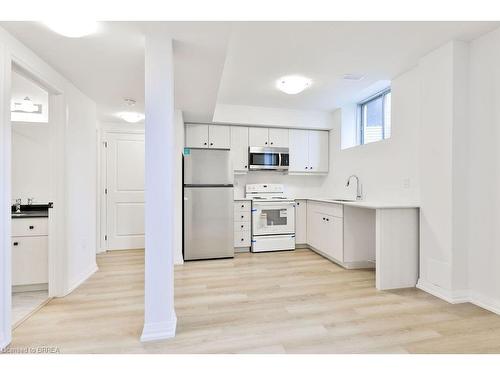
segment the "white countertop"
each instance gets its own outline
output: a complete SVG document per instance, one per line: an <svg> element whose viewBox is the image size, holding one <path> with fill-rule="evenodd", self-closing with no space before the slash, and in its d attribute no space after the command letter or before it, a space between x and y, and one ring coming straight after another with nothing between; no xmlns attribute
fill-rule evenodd
<svg viewBox="0 0 500 375"><path fill-rule="evenodd" d="M421 204L414 202L404 202L394 203L374 201L338 201L326 198L318 198L314 197L310 198L297 198L296 196L295 200L308 200L326 203L330 203L341 204L348 206L363 208L375 209L396 208L419 208Z"/></svg>
<svg viewBox="0 0 500 375"><path fill-rule="evenodd" d="M239 197L240 198L234 197L234 201L250 201L253 199L249 198Z"/></svg>

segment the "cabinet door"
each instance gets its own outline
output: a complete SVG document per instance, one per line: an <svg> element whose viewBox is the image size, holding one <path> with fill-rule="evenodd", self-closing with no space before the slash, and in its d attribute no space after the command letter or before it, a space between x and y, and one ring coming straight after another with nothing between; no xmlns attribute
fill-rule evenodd
<svg viewBox="0 0 500 375"><path fill-rule="evenodd" d="M308 136L309 130L303 130L289 129L289 172L308 172L309 158L309 151L308 153L309 143Z"/></svg>
<svg viewBox="0 0 500 375"><path fill-rule="evenodd" d="M307 200L297 200L295 208L295 228L296 244L307 244Z"/></svg>
<svg viewBox="0 0 500 375"><path fill-rule="evenodd" d="M307 243L314 248L318 250L322 251L322 243L324 242L322 238L324 236L323 232L324 226L322 218L325 217L321 213L313 210L307 210Z"/></svg>
<svg viewBox="0 0 500 375"><path fill-rule="evenodd" d="M48 282L48 236L32 236L30 237L12 237L12 285L44 284Z"/></svg>
<svg viewBox="0 0 500 375"><path fill-rule="evenodd" d="M325 237L325 247L323 251L328 255L339 262L343 262L343 219L341 218L328 215L324 215L326 224Z"/></svg>
<svg viewBox="0 0 500 375"><path fill-rule="evenodd" d="M329 152L329 131L322 131L310 130L308 136L309 163L308 167L310 172L320 172L324 173L328 172Z"/></svg>
<svg viewBox="0 0 500 375"><path fill-rule="evenodd" d="M185 124L185 147L192 148L208 148L208 144L209 134L208 125L204 124Z"/></svg>
<svg viewBox="0 0 500 375"><path fill-rule="evenodd" d="M209 125L208 129L209 139L208 137L209 143L209 148L222 149L230 149L231 140L230 131L230 126L220 125Z"/></svg>
<svg viewBox="0 0 500 375"><path fill-rule="evenodd" d="M284 129L270 128L269 131L269 137L268 141L270 146L275 147L289 147L289 129Z"/></svg>
<svg viewBox="0 0 500 375"><path fill-rule="evenodd" d="M236 126L231 126L231 154L234 172L248 172L248 127Z"/></svg>
<svg viewBox="0 0 500 375"><path fill-rule="evenodd" d="M264 128L253 127L249 128L249 145L252 147L269 147L268 140L269 136L268 135L268 128Z"/></svg>

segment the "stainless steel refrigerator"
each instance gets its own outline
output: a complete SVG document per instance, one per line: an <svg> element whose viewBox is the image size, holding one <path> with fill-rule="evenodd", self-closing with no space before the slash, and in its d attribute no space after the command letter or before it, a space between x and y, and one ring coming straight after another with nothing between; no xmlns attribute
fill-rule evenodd
<svg viewBox="0 0 500 375"><path fill-rule="evenodd" d="M233 238L234 224L233 217L234 213L233 172L229 150L213 150L187 149L184 154L184 205L183 209L184 217L184 260L190 260L234 257L234 243Z"/></svg>

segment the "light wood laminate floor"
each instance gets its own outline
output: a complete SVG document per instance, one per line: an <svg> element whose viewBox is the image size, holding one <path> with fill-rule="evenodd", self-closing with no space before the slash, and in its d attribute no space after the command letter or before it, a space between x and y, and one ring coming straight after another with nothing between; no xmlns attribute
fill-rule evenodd
<svg viewBox="0 0 500 375"><path fill-rule="evenodd" d="M142 251L117 251L98 256L99 271L66 298L54 299L14 330L12 348L31 346L54 346L64 353L500 353L500 317L471 304L452 305L416 289L382 292L374 288L374 272L370 270L345 270L306 249L292 252L237 254L235 259L189 262L175 269L175 302L178 319L177 336L165 342L139 343L143 322L143 280L144 264Z"/></svg>

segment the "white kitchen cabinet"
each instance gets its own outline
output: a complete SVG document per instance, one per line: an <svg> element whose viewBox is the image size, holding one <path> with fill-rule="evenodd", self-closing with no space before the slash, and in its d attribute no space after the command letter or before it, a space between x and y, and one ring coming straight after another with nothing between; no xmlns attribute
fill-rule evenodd
<svg viewBox="0 0 500 375"><path fill-rule="evenodd" d="M249 131L248 127L238 126L232 126L230 131L231 135L231 156L233 165L233 169L235 173L244 173L248 172L248 158L249 136Z"/></svg>
<svg viewBox="0 0 500 375"><path fill-rule="evenodd" d="M208 130L209 137L208 138L209 144L209 148L220 149L230 149L231 145L230 126L220 125L209 125Z"/></svg>
<svg viewBox="0 0 500 375"><path fill-rule="evenodd" d="M269 128L268 133L268 142L269 146L274 147L281 147L285 148L289 147L289 129Z"/></svg>
<svg viewBox="0 0 500 375"><path fill-rule="evenodd" d="M256 127L250 127L249 130L249 145L252 147L289 147L289 129Z"/></svg>
<svg viewBox="0 0 500 375"><path fill-rule="evenodd" d="M196 124L185 124L185 147L192 148L204 148L225 149L229 149L231 141L230 130L230 126L218 125Z"/></svg>
<svg viewBox="0 0 500 375"><path fill-rule="evenodd" d="M307 200L296 200L295 211L295 227L296 245L303 245L307 244Z"/></svg>
<svg viewBox="0 0 500 375"><path fill-rule="evenodd" d="M289 172L296 173L328 173L329 153L329 131L307 130L302 130L290 129L289 132L290 163L289 168Z"/></svg>
<svg viewBox="0 0 500 375"><path fill-rule="evenodd" d="M209 135L208 130L208 124L185 124L185 147L192 148L208 148Z"/></svg>
<svg viewBox="0 0 500 375"><path fill-rule="evenodd" d="M313 172L326 173L328 172L329 153L329 132L325 131L309 130L308 133L308 140L309 162L309 171Z"/></svg>
<svg viewBox="0 0 500 375"><path fill-rule="evenodd" d="M20 218L12 220L12 235L11 239L12 257L12 286L28 285L48 284L48 218Z"/></svg>
<svg viewBox="0 0 500 375"><path fill-rule="evenodd" d="M289 134L289 172L308 172L309 164L309 130L302 130L290 129Z"/></svg>
<svg viewBox="0 0 500 375"><path fill-rule="evenodd" d="M269 147L269 133L268 128L260 127L250 127L249 130L249 146L252 147Z"/></svg>
<svg viewBox="0 0 500 375"><path fill-rule="evenodd" d="M247 200L234 200L234 247L236 248L235 252L242 252L249 251L251 244L251 201Z"/></svg>
<svg viewBox="0 0 500 375"><path fill-rule="evenodd" d="M334 204L323 204L316 202L308 202L307 207L307 242L312 248L328 258L337 262L342 263L344 259L343 242L343 210L342 205Z"/></svg>

